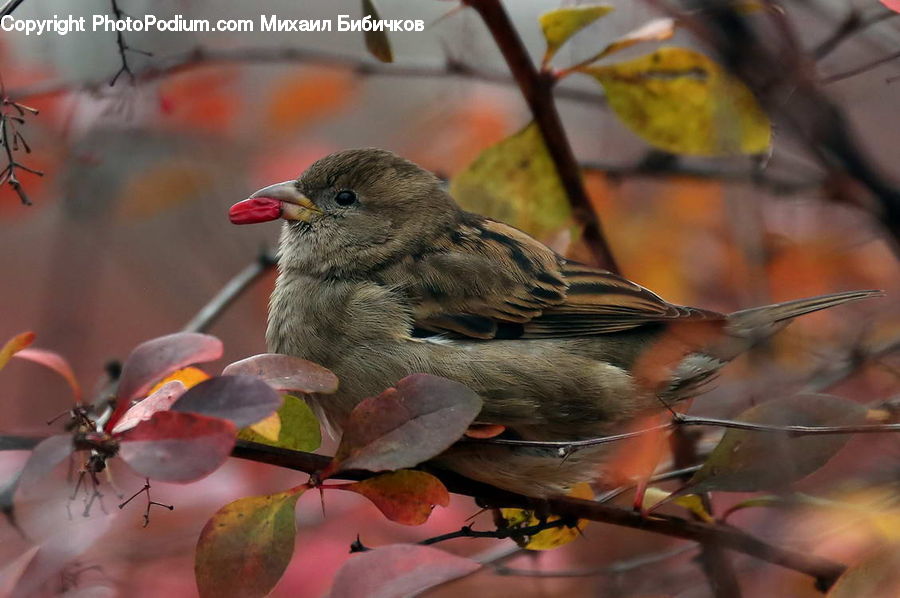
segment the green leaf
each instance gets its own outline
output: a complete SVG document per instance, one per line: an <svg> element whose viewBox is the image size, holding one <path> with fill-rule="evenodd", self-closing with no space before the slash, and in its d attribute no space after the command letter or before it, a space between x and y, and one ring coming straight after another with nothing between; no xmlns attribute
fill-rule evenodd
<svg viewBox="0 0 900 598"><path fill-rule="evenodd" d="M382 474L357 483L335 487L339 489L355 492L368 498L389 520L406 525L419 525L425 523L436 505L446 507L449 503L449 493L441 481L432 475L422 471L410 470L401 470Z"/></svg>
<svg viewBox="0 0 900 598"><path fill-rule="evenodd" d="M462 172L453 179L450 192L464 208L506 222L537 237L557 232L569 222L570 206L555 166L549 154L538 126L533 122L522 130L485 150Z"/></svg>
<svg viewBox="0 0 900 598"><path fill-rule="evenodd" d="M240 431L238 438L245 440L292 450L310 452L318 449L321 444L321 431L320 424L312 410L304 400L292 395L284 395L284 402L277 412L280 422L280 429L276 442L249 428L245 428Z"/></svg>
<svg viewBox="0 0 900 598"><path fill-rule="evenodd" d="M265 596L274 588L290 561L294 550L295 528L294 510L298 497L307 489L305 485L281 493L239 499L223 507L208 520L202 531L197 544L195 563L195 575L201 598L252 598Z"/></svg>
<svg viewBox="0 0 900 598"><path fill-rule="evenodd" d="M703 465L679 494L715 491L750 492L781 489L820 468L845 445L850 438L849 434L791 436L786 432L729 429ZM863 406L848 400L826 395L799 395L787 398L772 400L747 410L738 417L739 421L777 426L790 425L814 426L857 425L865 422L866 410Z"/></svg>
<svg viewBox="0 0 900 598"><path fill-rule="evenodd" d="M380 61L384 63L393 63L393 56L391 46L386 31L383 29L376 31L374 30L364 31L364 36L366 47L371 54ZM379 21L380 17L372 1L373 0L362 0L362 11L365 17L371 17L371 21Z"/></svg>
<svg viewBox="0 0 900 598"><path fill-rule="evenodd" d="M547 43L547 48L543 60L543 64L547 64L557 52L573 35L613 10L613 6L602 4L594 4L561 8L542 14L539 18L539 23Z"/></svg>
<svg viewBox="0 0 900 598"><path fill-rule="evenodd" d="M651 145L672 153L707 156L762 153L768 149L771 139L771 126L767 117L748 88L707 57L692 50L674 47L663 47L651 54L627 61L604 66L592 65L578 69L597 80L603 87L610 106L627 127Z"/></svg>

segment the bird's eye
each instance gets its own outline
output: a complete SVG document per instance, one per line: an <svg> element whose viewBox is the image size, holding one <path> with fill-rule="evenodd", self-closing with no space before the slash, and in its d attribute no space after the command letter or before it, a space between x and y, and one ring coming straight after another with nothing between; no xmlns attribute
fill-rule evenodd
<svg viewBox="0 0 900 598"><path fill-rule="evenodd" d="M335 200L338 205L343 206L349 206L357 201L357 196L353 191L349 190L340 190L335 196Z"/></svg>

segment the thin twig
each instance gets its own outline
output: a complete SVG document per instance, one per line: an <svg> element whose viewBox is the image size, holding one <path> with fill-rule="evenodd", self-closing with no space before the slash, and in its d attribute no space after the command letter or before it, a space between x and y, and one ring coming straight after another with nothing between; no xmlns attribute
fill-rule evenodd
<svg viewBox="0 0 900 598"><path fill-rule="evenodd" d="M779 425L760 424L742 421L681 415L668 423L626 433L586 439L567 441L554 441L524 440L500 438L466 438L464 442L471 443L493 444L537 448L557 449L562 458L578 449L616 442L644 435L673 429L680 426L707 426L772 433L786 433L792 437L797 437L811 435L873 433L889 433L900 432L900 423L825 426Z"/></svg>
<svg viewBox="0 0 900 598"><path fill-rule="evenodd" d="M24 0L9 0L0 10L0 17L4 17L11 14L22 4Z"/></svg>
<svg viewBox="0 0 900 598"><path fill-rule="evenodd" d="M668 165L648 167L641 162L633 166L592 162L581 162L581 168L586 171L602 173L612 180L623 178L684 178L702 180L734 182L750 184L766 190L775 195L789 195L821 188L826 184L824 180L814 180L806 181L781 179L754 171L725 170L710 168L686 166L678 163Z"/></svg>
<svg viewBox="0 0 900 598"><path fill-rule="evenodd" d="M459 530L420 541L420 545L430 545L453 539L464 538L524 539L546 530L561 527L571 527L575 526L575 520L556 519L545 521L528 527L509 527L492 530L472 530L470 526L464 526Z"/></svg>
<svg viewBox="0 0 900 598"><path fill-rule="evenodd" d="M619 271L610 247L603 233L600 219L594 210L583 183L579 167L563 127L553 99L553 90L556 80L552 73L536 69L522 41L499 0L465 0L467 4L478 12L497 44L517 82L524 98L540 131L549 154L553 161L572 208L575 219L584 225L583 236L597 263L613 272Z"/></svg>
<svg viewBox="0 0 900 598"><path fill-rule="evenodd" d="M17 125L24 125L26 114L37 115L39 111L18 102L12 101L5 94L5 88L0 81L0 125L0 143L3 147L7 163L0 171L0 184L5 183L9 185L19 197L22 204L31 206L31 202L17 176L17 170L22 170L38 176L43 176L43 172L31 168L17 161L14 155L20 148L29 154L32 150L21 133L17 128Z"/></svg>
<svg viewBox="0 0 900 598"><path fill-rule="evenodd" d="M119 70L113 76L109 82L109 86L114 86L121 75L126 74L133 85L137 79L128 59L128 53L133 53L151 56L151 53L141 50L132 47L125 42L124 34L122 30L117 30L116 35L117 48L121 63ZM126 15L120 8L118 4L118 0L110 0L112 13L117 21L122 20Z"/></svg>
<svg viewBox="0 0 900 598"><path fill-rule="evenodd" d="M256 64L295 63L325 66L347 69L360 76L381 76L407 78L434 78L457 77L497 85L515 85L515 80L507 73L479 69L450 58L443 64L385 64L350 55L305 48L261 47L248 47L225 49L209 49L197 47L188 51L160 59L134 72L137 82L146 82L195 69L223 64ZM9 93L10 97L18 99L51 96L78 90L92 91L106 86L110 79L109 75L100 78L84 81L68 81L52 80L13 90ZM558 98L601 106L605 104L603 93L572 87L557 87L555 93Z"/></svg>
<svg viewBox="0 0 900 598"><path fill-rule="evenodd" d="M819 79L822 84L830 84L864 73L877 67L885 63L900 59L900 50L862 64L850 69Z"/></svg>
<svg viewBox="0 0 900 598"><path fill-rule="evenodd" d="M185 326L182 330L186 332L203 332L209 329L212 325L224 311L228 307L243 293L265 274L273 270L277 263L276 258L263 251L257 259L232 278Z"/></svg>
<svg viewBox="0 0 900 598"><path fill-rule="evenodd" d="M875 13L864 18L857 9L852 9L845 19L841 22L832 34L810 50L811 56L817 60L821 60L833 51L841 44L860 32L871 26L897 15L898 13L884 7L879 7Z"/></svg>

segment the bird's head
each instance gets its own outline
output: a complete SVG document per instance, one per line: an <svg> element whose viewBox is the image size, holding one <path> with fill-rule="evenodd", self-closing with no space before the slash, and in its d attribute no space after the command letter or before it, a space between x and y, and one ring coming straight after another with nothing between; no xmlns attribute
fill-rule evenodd
<svg viewBox="0 0 900 598"><path fill-rule="evenodd" d="M285 220L280 247L280 262L283 268L296 268L309 273L354 275L379 267L401 255L420 253L435 236L449 227L459 218L459 208L443 190L437 177L413 163L385 150L366 148L338 152L318 160L296 179L264 187L230 209L230 218L235 225L262 222L281 218Z"/></svg>

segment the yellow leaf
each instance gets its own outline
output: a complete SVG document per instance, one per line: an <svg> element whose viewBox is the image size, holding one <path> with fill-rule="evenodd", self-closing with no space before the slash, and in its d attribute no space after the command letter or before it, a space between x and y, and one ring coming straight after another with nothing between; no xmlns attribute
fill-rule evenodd
<svg viewBox="0 0 900 598"><path fill-rule="evenodd" d="M28 331L19 334L11 338L0 349L0 369L2 369L14 354L30 345L33 341L36 333Z"/></svg>
<svg viewBox="0 0 900 598"><path fill-rule="evenodd" d="M714 519L706 509L699 495L692 494L677 496L672 502L673 503L690 511L703 521L707 523L715 523ZM669 497L671 493L657 487L648 487L644 493L642 506L644 510L652 510L657 505Z"/></svg>
<svg viewBox="0 0 900 598"><path fill-rule="evenodd" d="M248 427L264 438L272 442L278 442L281 430L281 419L278 413L274 412L268 417Z"/></svg>
<svg viewBox="0 0 900 598"><path fill-rule="evenodd" d="M544 65L550 61L561 46L577 32L612 11L614 7L602 4L585 5L562 8L542 14L538 19L547 43L547 47L543 61Z"/></svg>
<svg viewBox="0 0 900 598"><path fill-rule="evenodd" d="M166 383L177 380L183 383L186 389L194 386L211 377L201 369L193 366L189 366L184 368L177 370L157 383L147 394L147 397L161 388Z"/></svg>
<svg viewBox="0 0 900 598"><path fill-rule="evenodd" d="M574 528L565 526L546 529L524 539L520 544L522 548L533 550L550 550L567 544L578 538L589 521L581 519ZM541 522L532 511L512 508L501 509L502 515L510 527L529 527L537 525ZM588 483L581 483L575 485L567 496L589 500L594 499L594 494ZM556 521L561 518L554 516L549 516L546 521Z"/></svg>
<svg viewBox="0 0 900 598"><path fill-rule="evenodd" d="M532 123L514 135L486 149L462 172L453 179L450 192L466 209L504 221L538 237L556 232L569 222L570 210L568 200L537 125Z"/></svg>
<svg viewBox="0 0 900 598"><path fill-rule="evenodd" d="M612 42L608 45L589 62L591 62L607 56L611 54L640 43L650 41L661 41L669 39L674 35L676 27L676 21L671 18L659 18L646 23L642 26L625 34Z"/></svg>
<svg viewBox="0 0 900 598"><path fill-rule="evenodd" d="M684 48L664 47L648 55L611 65L582 67L581 71L594 77L604 88L610 106L627 126L651 145L673 153L710 156L725 155L737 153L752 154L766 151L771 141L771 125L749 89L704 55Z"/></svg>

